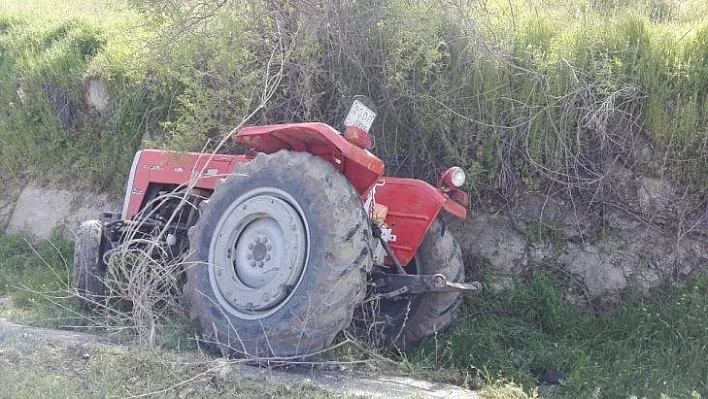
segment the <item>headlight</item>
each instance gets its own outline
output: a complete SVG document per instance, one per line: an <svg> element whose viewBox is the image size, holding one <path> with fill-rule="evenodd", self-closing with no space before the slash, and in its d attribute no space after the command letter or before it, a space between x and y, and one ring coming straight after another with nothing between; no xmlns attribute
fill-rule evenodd
<svg viewBox="0 0 708 399"><path fill-rule="evenodd" d="M466 175L463 169L459 167L455 166L446 170L441 176L439 187L443 183L451 187L459 188L464 184L466 179Z"/></svg>
<svg viewBox="0 0 708 399"><path fill-rule="evenodd" d="M450 182L453 186L458 188L462 186L465 182L466 178L466 175L463 169L459 167L455 167L451 168L451 175Z"/></svg>

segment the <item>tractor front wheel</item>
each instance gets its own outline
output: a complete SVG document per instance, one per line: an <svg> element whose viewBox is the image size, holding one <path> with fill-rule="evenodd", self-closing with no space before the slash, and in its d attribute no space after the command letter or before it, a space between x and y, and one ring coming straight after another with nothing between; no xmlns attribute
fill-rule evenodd
<svg viewBox="0 0 708 399"><path fill-rule="evenodd" d="M83 309L96 310L104 304L107 292L107 288L104 281L106 270L106 265L103 260L103 227L101 222L97 220L90 220L81 224L76 233L74 256L73 285L77 298Z"/></svg>
<svg viewBox="0 0 708 399"><path fill-rule="evenodd" d="M360 197L343 175L327 162L310 154L282 151L274 154L259 154L217 185L212 196L200 206L201 216L189 233L190 256L186 264L187 281L183 289L191 317L200 330L202 341L212 348L218 347L223 355L254 358L278 357L282 358L301 357L326 349L337 334L350 323L355 308L365 296L366 274L372 264L370 230Z"/></svg>

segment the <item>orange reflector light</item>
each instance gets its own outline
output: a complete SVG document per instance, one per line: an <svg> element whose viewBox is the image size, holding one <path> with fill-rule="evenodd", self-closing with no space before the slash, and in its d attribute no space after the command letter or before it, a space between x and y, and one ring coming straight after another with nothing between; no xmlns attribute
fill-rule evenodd
<svg viewBox="0 0 708 399"><path fill-rule="evenodd" d="M372 143L367 133L363 130L355 126L350 126L346 128L344 134L344 138L351 143L357 146L368 150L372 148Z"/></svg>

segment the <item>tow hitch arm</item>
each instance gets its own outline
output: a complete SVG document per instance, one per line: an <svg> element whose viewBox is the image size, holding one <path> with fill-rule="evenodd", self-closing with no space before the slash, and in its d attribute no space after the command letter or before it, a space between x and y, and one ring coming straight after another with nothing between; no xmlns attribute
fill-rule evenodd
<svg viewBox="0 0 708 399"><path fill-rule="evenodd" d="M373 236L378 240L393 263L398 274L392 274L380 272L376 272L372 273L372 284L377 291L381 292L381 296L388 299L404 294L419 294L431 292L453 292L474 293L479 292L482 288L482 284L476 281L468 283L460 283L449 281L443 274L425 275L408 274L398 260L386 241L382 237L381 230L376 223L371 223Z"/></svg>
<svg viewBox="0 0 708 399"><path fill-rule="evenodd" d="M406 294L419 294L431 292L454 292L475 293L481 290L482 287L480 282L462 283L450 282L443 274L425 275L418 275L408 274L404 275L398 274L389 274L379 273L373 277L373 285L381 291L386 291L380 295L386 298L392 298L399 295Z"/></svg>

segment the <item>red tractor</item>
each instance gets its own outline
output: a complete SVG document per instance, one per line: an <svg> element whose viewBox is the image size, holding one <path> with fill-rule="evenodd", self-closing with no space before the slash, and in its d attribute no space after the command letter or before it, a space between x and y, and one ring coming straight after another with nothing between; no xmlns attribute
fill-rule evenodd
<svg viewBox="0 0 708 399"><path fill-rule="evenodd" d="M103 214L100 219L83 223L77 233L73 282L84 304L100 302L106 294L105 277L111 249L119 247L136 228L148 236L159 227L162 245L182 260L186 279L182 289L190 315L200 331L202 341L228 356L303 356L327 349L337 334L350 324L355 310L367 298L378 298L377 316L379 340L406 350L417 346L429 336L450 326L462 301L462 293L479 291L479 282L465 283L463 262L459 245L439 217L442 210L465 219L467 198L459 188L465 181L463 169L454 166L442 174L436 188L419 180L383 176L384 163L370 152L368 132L376 113L356 99L345 122L344 134L323 123L300 123L246 127L237 132L235 140L251 148L247 156L141 150L135 155L129 176L122 214ZM154 206L159 195L182 189L186 196L172 196L176 204L185 197L191 206Z"/></svg>

